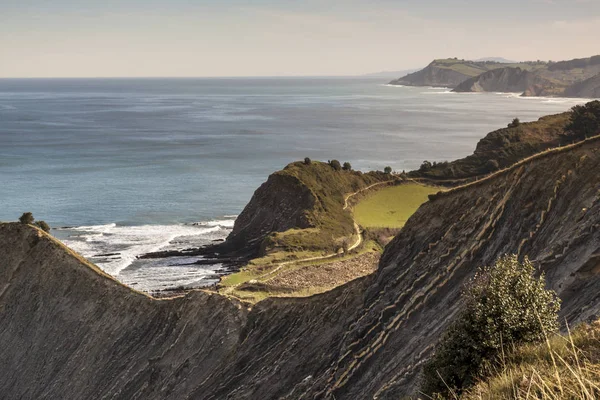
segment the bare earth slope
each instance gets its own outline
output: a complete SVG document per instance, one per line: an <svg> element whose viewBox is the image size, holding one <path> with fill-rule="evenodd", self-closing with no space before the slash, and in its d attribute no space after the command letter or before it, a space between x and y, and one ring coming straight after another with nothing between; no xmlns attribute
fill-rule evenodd
<svg viewBox="0 0 600 400"><path fill-rule="evenodd" d="M309 399L322 398L349 399L366 398L395 399L414 392L421 363L427 357L440 334L459 309L459 294L463 283L480 265L489 264L505 253L528 255L546 272L549 284L563 298L562 316L572 323L597 317L600 310L600 143L596 138L571 147L545 153L476 183L441 194L420 208L386 249L376 274L352 282L327 293L303 299L267 299L248 311L235 301L196 291L181 298L157 301L131 291L99 273L34 228L11 224L0 225L0 370L0 391L9 399L17 398L224 399Z"/></svg>

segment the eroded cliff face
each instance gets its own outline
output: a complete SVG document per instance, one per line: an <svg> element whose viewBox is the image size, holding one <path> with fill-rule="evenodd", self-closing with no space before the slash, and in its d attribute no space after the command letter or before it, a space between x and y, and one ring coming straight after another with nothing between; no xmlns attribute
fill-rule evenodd
<svg viewBox="0 0 600 400"><path fill-rule="evenodd" d="M568 97L598 98L600 98L600 74L595 76L581 82L578 82L572 85L565 90L564 95Z"/></svg>
<svg viewBox="0 0 600 400"><path fill-rule="evenodd" d="M354 231L353 221L349 212L345 210L345 196L373 184L390 181L394 178L390 175L379 172L362 173L358 171L344 170L337 171L328 164L320 162L312 162L308 164L301 162L295 162L269 176L268 180L256 190L250 201L236 220L232 231L224 243L216 246L217 252L229 256L238 256L241 260L263 255L271 244L265 239L271 234L296 229L317 228L325 237L336 238L352 235Z"/></svg>
<svg viewBox="0 0 600 400"><path fill-rule="evenodd" d="M252 310L235 300L213 293L194 291L182 297L156 300L125 287L35 227L14 223L0 225L0 391L2 399L168 399L279 398L310 374L327 366L355 311L362 304L362 295L373 277L360 279L323 295L300 299L273 299L262 302Z"/></svg>
<svg viewBox="0 0 600 400"><path fill-rule="evenodd" d="M440 195L421 207L386 249L377 272L321 295L300 299L268 299L248 310L235 300L196 291L180 298L158 301L132 291L105 276L36 229L15 224L0 225L0 369L0 392L8 399L80 398L159 399L276 399L348 399L367 398L394 399L415 392L421 365L430 353L439 336L459 310L461 285L482 265L488 265L505 253L529 256L546 274L548 283L563 299L562 317L572 323L598 317L600 309L600 140L589 140L574 147L544 154L482 181Z"/></svg>
<svg viewBox="0 0 600 400"><path fill-rule="evenodd" d="M440 196L424 205L413 215L399 235L386 247L375 282L367 291L363 308L354 317L355 322L338 352L344 356L336 359L307 393L322 395L332 398L396 398L413 393L417 384L418 374L423 361L460 307L460 292L463 285L479 266L492 264L500 255L513 253L529 257L546 273L548 284L563 300L561 319L572 323L597 317L600 310L600 188L600 144L597 139L565 152L553 152L485 180Z"/></svg>
<svg viewBox="0 0 600 400"><path fill-rule="evenodd" d="M433 62L422 70L409 74L406 76L390 82L393 85L420 86L432 86L449 87L454 88L472 76L451 69L442 67L437 65Z"/></svg>
<svg viewBox="0 0 600 400"><path fill-rule="evenodd" d="M193 292L184 297L170 300L156 300L125 287L82 259L36 228L19 224L0 224L0 371L0 391L2 399L98 399L102 398L145 399L180 398L191 390L190 386L205 380L223 363L234 347L245 324L247 309L237 302L212 294Z"/></svg>
<svg viewBox="0 0 600 400"><path fill-rule="evenodd" d="M520 68L506 67L489 71L475 77L468 79L457 86L454 90L456 92L510 92L526 93L532 96L540 96L554 94L547 89L553 85L552 82L539 76L536 74Z"/></svg>
<svg viewBox="0 0 600 400"><path fill-rule="evenodd" d="M257 255L261 248L262 242L267 235L273 232L282 232L292 228L304 229L314 226L314 221L310 221L310 213L316 205L317 199L311 190L299 179L295 176L281 173L274 173L256 191L248 204L236 220L232 231L228 237L224 247L229 252L243 250L251 257Z"/></svg>

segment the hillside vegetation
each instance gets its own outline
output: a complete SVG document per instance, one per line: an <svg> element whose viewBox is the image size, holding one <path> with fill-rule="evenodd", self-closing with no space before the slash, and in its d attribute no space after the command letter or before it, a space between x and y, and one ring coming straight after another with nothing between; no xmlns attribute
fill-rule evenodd
<svg viewBox="0 0 600 400"><path fill-rule="evenodd" d="M548 340L542 343L517 346L500 358L498 366L490 371L491 376L479 382L459 398L466 400L537 399L550 400L569 399L594 400L600 397L600 322L597 321L591 324L581 324L572 331L564 335L549 335Z"/></svg>
<svg viewBox="0 0 600 400"><path fill-rule="evenodd" d="M438 180L455 180L466 179L484 175L509 166L529 156L548 149L571 143L573 139L565 134L570 120L571 112L541 117L538 121L523 123L491 132L479 141L473 154L464 158L450 162L442 162L432 163L428 161L424 162L420 169L409 173L410 177Z"/></svg>
<svg viewBox="0 0 600 400"><path fill-rule="evenodd" d="M274 173L256 191L248 204L236 220L232 231L223 245L219 246L222 253L246 253L246 259L262 257L274 252L295 252L299 251L326 252L336 251L342 245L342 241L354 235L354 225L350 211L345 209L345 196L375 184L391 181L395 178L382 172L363 173L359 171L337 169L328 163L318 162L296 162L290 164L280 171Z"/></svg>

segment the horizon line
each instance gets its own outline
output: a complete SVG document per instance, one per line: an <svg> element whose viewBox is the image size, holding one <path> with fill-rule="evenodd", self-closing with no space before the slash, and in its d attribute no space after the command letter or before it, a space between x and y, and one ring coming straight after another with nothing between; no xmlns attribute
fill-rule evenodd
<svg viewBox="0 0 600 400"><path fill-rule="evenodd" d="M371 75L374 73L367 73L363 74L333 75L245 75L217 76L144 76L83 76L79 77L75 76L71 77L65 76L43 76L21 77L0 77L0 80L14 80L37 79L228 79L251 78L261 79L284 78L353 78L358 77L369 78L367 77L376 78L378 77Z"/></svg>

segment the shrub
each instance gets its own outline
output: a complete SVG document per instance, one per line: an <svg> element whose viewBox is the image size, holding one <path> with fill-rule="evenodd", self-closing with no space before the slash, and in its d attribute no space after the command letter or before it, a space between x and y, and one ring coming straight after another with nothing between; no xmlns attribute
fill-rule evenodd
<svg viewBox="0 0 600 400"><path fill-rule="evenodd" d="M312 162L310 158L309 157L305 157L304 160L304 164L307 165L311 165Z"/></svg>
<svg viewBox="0 0 600 400"><path fill-rule="evenodd" d="M558 328L558 311L560 307L559 299L554 291L546 290L544 276L534 277L534 267L527 258L520 264L516 255L501 257L493 268L487 267L479 271L468 285L463 295L465 307L440 340L433 356L424 367L421 389L426 395L439 394L447 397L450 392L459 393L481 377L484 365L492 365L508 345L542 341L548 332L555 332Z"/></svg>
<svg viewBox="0 0 600 400"><path fill-rule="evenodd" d="M339 161L334 159L329 162L329 164L334 170L339 171L343 168L342 167Z"/></svg>
<svg viewBox="0 0 600 400"><path fill-rule="evenodd" d="M35 222L35 225L44 231L48 233L49 233L51 229L50 227L45 221L41 220Z"/></svg>
<svg viewBox="0 0 600 400"><path fill-rule="evenodd" d="M31 212L26 212L22 214L22 215L19 219L19 221L23 224L33 224L34 220L34 218Z"/></svg>
<svg viewBox="0 0 600 400"><path fill-rule="evenodd" d="M392 168L390 166L386 166L384 169L384 173L387 174L391 174L392 172Z"/></svg>
<svg viewBox="0 0 600 400"><path fill-rule="evenodd" d="M508 128L515 128L521 125L519 118L514 118L511 123L508 124Z"/></svg>
<svg viewBox="0 0 600 400"><path fill-rule="evenodd" d="M499 164L497 160L491 159L492 160L488 160L486 164L486 168L489 172L493 172L498 170L499 168Z"/></svg>
<svg viewBox="0 0 600 400"><path fill-rule="evenodd" d="M352 170L351 164L348 162L344 162L342 169L348 171Z"/></svg>
<svg viewBox="0 0 600 400"><path fill-rule="evenodd" d="M583 105L577 105L573 107L569 123L566 128L569 134L578 139L583 139L590 136L593 136L600 133L600 101L596 100Z"/></svg>

